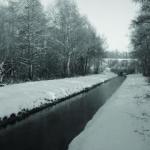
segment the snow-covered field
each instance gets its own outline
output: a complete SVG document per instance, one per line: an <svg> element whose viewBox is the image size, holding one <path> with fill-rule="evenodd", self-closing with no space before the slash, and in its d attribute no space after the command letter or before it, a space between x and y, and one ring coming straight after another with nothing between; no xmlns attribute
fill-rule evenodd
<svg viewBox="0 0 150 150"><path fill-rule="evenodd" d="M78 93L97 84L101 83L107 80L116 76L115 74L109 72L105 72L105 73L97 75L91 75L83 77L79 77L69 78L54 80L42 81L34 82L30 82L19 84L10 85L2 87L0 87L0 118L2 118L5 116L9 117L12 114L16 114L21 111L24 110L31 110L35 108L39 107L45 104L53 103L59 99L64 98L71 95L75 93Z"/></svg>
<svg viewBox="0 0 150 150"><path fill-rule="evenodd" d="M107 102L96 114L93 118L87 125L83 132L72 141L69 147L69 150L150 150L150 85L146 82L146 78L142 77L142 75L130 75L122 85L120 88Z"/></svg>

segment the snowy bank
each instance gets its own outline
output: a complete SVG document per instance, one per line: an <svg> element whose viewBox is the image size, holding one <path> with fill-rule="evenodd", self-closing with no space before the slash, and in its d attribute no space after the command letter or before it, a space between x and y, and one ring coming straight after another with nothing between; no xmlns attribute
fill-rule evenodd
<svg viewBox="0 0 150 150"><path fill-rule="evenodd" d="M150 150L150 85L146 82L145 78L140 75L130 75L122 85L118 91L110 98L104 106L100 108L91 121L90 120L83 132L73 140L69 146L69 150Z"/></svg>
<svg viewBox="0 0 150 150"><path fill-rule="evenodd" d="M57 102L62 99L72 95L76 93L79 93L86 90L87 89L92 87L97 84L102 83L116 76L115 74L106 72L108 73L106 73L101 74L97 75L91 75L83 77L79 77L69 78L54 80L42 81L34 82L30 82L19 84L9 85L4 87L0 87L0 118L4 118L5 116L5 120L10 116L14 118L19 112L23 112L32 110L48 104L52 104Z"/></svg>

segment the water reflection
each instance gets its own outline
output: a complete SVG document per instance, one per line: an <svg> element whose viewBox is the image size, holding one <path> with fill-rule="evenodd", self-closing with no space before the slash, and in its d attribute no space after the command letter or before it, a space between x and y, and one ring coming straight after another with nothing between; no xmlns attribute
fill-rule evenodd
<svg viewBox="0 0 150 150"><path fill-rule="evenodd" d="M87 93L81 94L73 98L67 100L53 107L48 108L42 111L31 116L23 121L20 122L3 130L0 131L0 149L3 150L12 150L10 149L17 150L66 150L68 145L73 138L82 131L86 124L92 117L95 113L115 91L122 83L125 78L123 77L118 77L92 90Z"/></svg>

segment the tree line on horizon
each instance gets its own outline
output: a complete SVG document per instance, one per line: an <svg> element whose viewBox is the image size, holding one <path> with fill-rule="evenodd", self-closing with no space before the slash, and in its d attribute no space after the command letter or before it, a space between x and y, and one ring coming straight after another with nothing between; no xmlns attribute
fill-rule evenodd
<svg viewBox="0 0 150 150"><path fill-rule="evenodd" d="M138 15L132 22L132 33L131 42L133 46L133 50L132 53L134 57L138 58L140 67L142 69L140 69L144 76L150 76L150 0L133 0L138 3L140 7L140 9L138 13Z"/></svg>
<svg viewBox="0 0 150 150"><path fill-rule="evenodd" d="M71 0L56 0L52 8L51 6L46 12L39 0L7 0L7 4L5 5L0 4L0 82L11 82L35 80L58 78L66 77L89 74L92 66L94 69L94 73L98 73L99 69L100 62L104 56L105 46L105 40L101 36L97 35L96 31L85 16L81 15L75 2Z"/></svg>

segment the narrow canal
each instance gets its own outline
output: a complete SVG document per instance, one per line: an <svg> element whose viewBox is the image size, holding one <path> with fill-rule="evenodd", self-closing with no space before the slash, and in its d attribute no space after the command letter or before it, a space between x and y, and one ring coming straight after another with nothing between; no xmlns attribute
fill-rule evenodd
<svg viewBox="0 0 150 150"><path fill-rule="evenodd" d="M81 94L58 104L55 106L47 108L31 116L24 120L13 125L9 126L5 129L0 129L0 150L66 150L71 140L81 132L84 128L86 124L92 117L96 112L106 101L120 86L123 82L125 78L123 77L117 77L93 89L86 93Z"/></svg>

